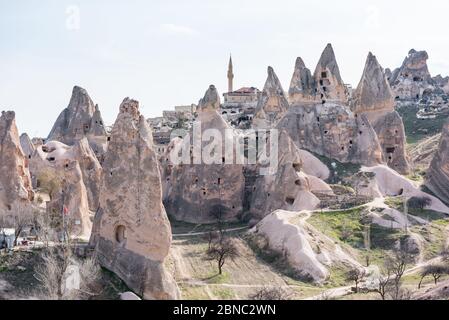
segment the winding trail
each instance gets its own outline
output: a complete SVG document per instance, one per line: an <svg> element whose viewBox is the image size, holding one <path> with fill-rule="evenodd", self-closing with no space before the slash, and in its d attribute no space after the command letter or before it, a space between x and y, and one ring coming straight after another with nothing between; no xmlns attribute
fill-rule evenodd
<svg viewBox="0 0 449 320"><path fill-rule="evenodd" d="M294 289L300 289L304 286L285 284L287 285L251 284L236 284L222 283L218 284L208 283L202 280L188 280L188 272L182 260L181 252L175 251L173 256L179 269L179 273L182 279L179 283L188 285L204 287L207 293L212 299L216 299L210 288L216 287L229 288L250 288L254 289L271 288ZM328 289L316 295L302 299L303 300L314 300L333 299L345 296L352 293L352 285ZM436 257L426 261L425 262L422 254L421 254L417 264L407 269L404 273L404 275L410 275L416 273L423 267L432 263L438 262L441 260L441 256ZM372 210L375 208L388 208L384 201L384 198L376 198L371 202L358 206L346 209L347 211L356 209L365 208ZM327 212L340 212L341 209L331 210L333 209L326 209L322 210L306 210L299 212L300 216L300 223L306 223L315 212L317 214ZM193 232L177 234L173 234L173 238L190 237L194 237L204 235L211 231L205 231L203 232ZM245 225L245 227L231 228L222 231L227 233L248 230L251 228ZM449 237L447 242L449 246ZM310 227L314 229L312 225ZM373 282L368 284L373 284Z"/></svg>

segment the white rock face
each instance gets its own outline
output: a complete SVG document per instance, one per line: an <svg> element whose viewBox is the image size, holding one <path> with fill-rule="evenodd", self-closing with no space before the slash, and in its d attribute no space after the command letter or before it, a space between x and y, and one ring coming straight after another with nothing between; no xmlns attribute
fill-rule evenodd
<svg viewBox="0 0 449 320"><path fill-rule="evenodd" d="M164 267L164 261L168 254L171 243L171 228L162 201L162 189L157 157L153 149L153 143L151 130L143 115L140 114L138 102L126 98L120 106L120 112L112 130L111 139L103 164L104 172L100 195L100 206L95 217L91 245L95 246L99 261L103 266L117 274L134 291L145 299L154 299L159 300L179 298L179 291L175 283Z"/></svg>
<svg viewBox="0 0 449 320"><path fill-rule="evenodd" d="M309 152L305 150L300 149L299 151L300 157L302 160L303 165L302 168L305 173L310 176L313 176L322 180L326 180L329 178L330 174L329 168L324 164L316 157Z"/></svg>
<svg viewBox="0 0 449 320"><path fill-rule="evenodd" d="M0 118L0 215L9 214L17 210L23 210L23 207L29 207L34 196L28 165L28 159L26 159L21 147L18 132L15 121L15 113L11 111L5 112L3 111Z"/></svg>
<svg viewBox="0 0 449 320"><path fill-rule="evenodd" d="M25 156L27 159L31 159L31 157L35 151L36 148L35 147L28 135L25 133L20 136L20 143Z"/></svg>
<svg viewBox="0 0 449 320"><path fill-rule="evenodd" d="M351 257L351 255L345 252L330 239L314 230L304 219L300 219L300 213L278 210L265 217L252 231L257 234L263 235L268 241L270 249L286 254L290 265L305 276L311 277L316 282L322 282L329 277L329 267L336 263L342 263L351 266L360 267L360 264ZM316 251L319 247L319 252Z"/></svg>
<svg viewBox="0 0 449 320"><path fill-rule="evenodd" d="M369 168L364 166L361 171L367 172L371 172L375 174L375 179L379 190L383 196L397 196L402 195L408 198L413 197L426 197L432 200L428 209L449 214L449 209L441 200L422 191L410 180L402 176L399 173L384 165Z"/></svg>

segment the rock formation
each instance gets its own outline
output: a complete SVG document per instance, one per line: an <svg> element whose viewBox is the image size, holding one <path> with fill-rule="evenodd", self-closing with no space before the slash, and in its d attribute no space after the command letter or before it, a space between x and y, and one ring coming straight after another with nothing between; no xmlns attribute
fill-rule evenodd
<svg viewBox="0 0 449 320"><path fill-rule="evenodd" d="M294 74L293 74L289 90L289 99L291 103L296 102L308 102L315 101L316 93L317 86L316 85L315 80L310 71L305 65L302 59L298 57L295 64Z"/></svg>
<svg viewBox="0 0 449 320"><path fill-rule="evenodd" d="M62 111L54 125L47 139L50 141L59 141L68 145L72 145L83 138L87 137L95 153L101 158L106 149L107 141L107 134L105 128L98 106L94 104L92 100L85 89L75 86L73 89L71 100L67 108Z"/></svg>
<svg viewBox="0 0 449 320"><path fill-rule="evenodd" d="M394 111L394 97L384 72L382 68L378 62L376 57L370 52L366 62L362 77L357 88L354 93L354 100L352 108L353 112L358 113L366 113L369 119L371 120L375 119L376 115L389 112Z"/></svg>
<svg viewBox="0 0 449 320"><path fill-rule="evenodd" d="M332 103L323 104L294 105L279 123L277 127L280 130L285 129L298 147L329 158L335 159L344 163L353 163L369 165L374 165L382 163L382 151L376 133L371 125L365 115L355 116L346 106Z"/></svg>
<svg viewBox="0 0 449 320"><path fill-rule="evenodd" d="M364 191L362 187L357 190L361 193L367 192L370 190L377 192L378 190L382 196L404 196L405 198L418 197L425 197L430 199L430 204L425 208L432 210L449 214L449 208L441 201L437 198L424 192L412 181L401 175L392 169L384 165L381 165L373 167L365 167L361 170L366 173L371 173L376 185L370 184ZM374 193L373 196L377 196Z"/></svg>
<svg viewBox="0 0 449 320"><path fill-rule="evenodd" d="M262 236L266 242L263 247L267 246L272 250L276 251L287 257L288 261L292 268L296 270L305 278L311 279L315 282L321 283L327 279L330 275L329 268L335 265L345 265L351 268L361 268L361 265L354 259L350 253L345 251L333 240L317 231L306 222L307 218L306 214L302 216L298 213L279 210L272 213L262 220L252 231L257 236Z"/></svg>
<svg viewBox="0 0 449 320"><path fill-rule="evenodd" d="M88 240L91 234L92 226L91 216L89 210L87 190L83 181L82 173L78 162L74 161L66 160L64 165L60 168L54 168L62 176L61 189L51 200L47 205L47 211L51 214L64 214L65 224L68 232L71 237ZM66 212L63 211L65 207Z"/></svg>
<svg viewBox="0 0 449 320"><path fill-rule="evenodd" d="M215 222L218 214L223 220L236 220L243 210L243 202L245 179L243 173L243 163L237 163L235 144L232 149L226 150L225 146L230 142L236 141L238 137L217 111L220 104L220 99L217 91L214 86L210 86L198 107L198 117L193 126L199 130L192 129L188 137L185 137L183 141L178 141L177 146L185 145L187 150L191 150L190 157L187 153L187 160L179 164L169 163L165 165L165 171L166 197L164 201L168 214L177 220L195 223L206 223ZM209 139L202 141L202 137L211 129L219 136L211 143ZM205 154L214 156L215 160L210 164L203 162ZM203 152L203 158L196 162L193 150L197 150L201 147L196 154L200 157ZM168 154L166 160L170 160ZM214 142L219 144L213 146ZM221 148L221 153L217 151ZM205 153L210 149L210 153Z"/></svg>
<svg viewBox="0 0 449 320"><path fill-rule="evenodd" d="M32 156L36 149L29 136L25 133L20 136L20 143L23 151L26 158L31 159Z"/></svg>
<svg viewBox="0 0 449 320"><path fill-rule="evenodd" d="M92 227L92 223L91 219L92 215L89 209L90 200L89 195L92 189L92 180L86 179L88 183L87 187L84 180L85 172L89 174L94 170L95 166L93 165L88 169L85 168L85 154L80 153L80 150L56 141L51 141L45 144L37 146L29 161L29 165L33 184L37 189L43 187L46 191L46 186L54 180L54 186L58 188L57 190L51 190L50 200L47 204L47 212L50 214L61 215L66 207L65 218L67 229L71 237L85 239L89 239ZM83 144L81 140L78 144Z"/></svg>
<svg viewBox="0 0 449 320"><path fill-rule="evenodd" d="M0 118L0 215L9 213L19 209L23 211L23 206L29 206L34 197L27 161L21 147L18 132L15 121L15 113L11 111L7 112L3 111Z"/></svg>
<svg viewBox="0 0 449 320"><path fill-rule="evenodd" d="M396 94L400 99L412 99L419 98L425 88L432 80L427 65L428 55L426 51L417 51L413 49L410 50L401 67L393 71L390 79L390 83L393 87Z"/></svg>
<svg viewBox="0 0 449 320"><path fill-rule="evenodd" d="M426 51L417 51L413 49L410 50L401 67L393 71L393 72L390 78L390 83L397 98L403 100L412 100L421 98L425 90L433 88L434 81L432 79L427 66L428 55Z"/></svg>
<svg viewBox="0 0 449 320"><path fill-rule="evenodd" d="M99 203L99 198L101 181L102 173L102 168L95 154L89 144L88 140L85 138L76 142L72 149L73 156L79 164L82 174L82 178L86 188L89 206L89 209L94 212L98 209Z"/></svg>
<svg viewBox="0 0 449 320"><path fill-rule="evenodd" d="M42 173L49 171L54 173L63 171L68 163L76 161L79 165L82 175L81 183L83 183L87 192L88 210L95 212L98 208L99 200L99 192L101 179L102 169L86 138L84 138L74 143L74 146L69 146L57 141L50 141L41 146L38 146L30 159L30 171L33 179L33 185L37 187L39 178ZM68 184L78 184L78 178L72 181L70 176L65 178Z"/></svg>
<svg viewBox="0 0 449 320"><path fill-rule="evenodd" d="M100 194L100 206L95 217L91 244L95 246L99 261L102 265L116 274L134 291L145 299L175 299L179 297L178 288L164 266L164 261L168 254L171 242L171 229L162 200L162 190L157 157L153 149L153 143L151 130L144 117L140 115L138 102L126 98L120 106L120 112L113 127L110 143L105 157L103 181Z"/></svg>
<svg viewBox="0 0 449 320"><path fill-rule="evenodd" d="M282 117L288 109L289 105L281 84L272 67L268 67L268 77L258 102L253 120L253 127L259 129L273 128Z"/></svg>
<svg viewBox="0 0 449 320"><path fill-rule="evenodd" d="M444 126L439 145L437 152L434 157L428 170L426 177L426 186L436 195L442 200L449 205L449 119Z"/></svg>
<svg viewBox="0 0 449 320"><path fill-rule="evenodd" d="M314 73L314 77L316 85L316 94L319 95L323 103L328 102L336 102L345 103L348 99L348 93L345 85L341 77L338 65L336 61L335 55L331 44L328 44L322 54Z"/></svg>
<svg viewBox="0 0 449 320"><path fill-rule="evenodd" d="M391 112L379 117L373 124L374 130L375 130L380 144L382 148L383 160L390 167L402 174L408 174L410 171L410 167L406 153L406 139L404 126L401 116L395 111Z"/></svg>
<svg viewBox="0 0 449 320"><path fill-rule="evenodd" d="M368 56L363 74L360 82L354 94L354 100L351 107L354 113L359 115L362 114L367 117L376 132L380 144L382 148L383 160L386 163L392 168L403 174L409 173L409 166L405 151L405 147L406 141L404 125L400 116L394 109L394 99L393 95L382 68L374 55L370 52Z"/></svg>
<svg viewBox="0 0 449 320"><path fill-rule="evenodd" d="M328 102L343 104L347 104L349 93L341 77L339 69L332 46L329 43L324 50L312 76L310 71L305 65L302 59L298 57L295 64L295 67L290 86L289 93L289 100L291 104L296 105L301 104L316 103L324 104Z"/></svg>
<svg viewBox="0 0 449 320"><path fill-rule="evenodd" d="M278 144L278 165L276 170L272 174L258 177L255 184L253 194L251 200L251 215L255 220L260 220L275 210L280 209L295 211L316 209L321 201L311 191L332 193L331 188L323 181L317 177L309 176L303 169L304 163L301 157L301 153L285 131L281 131Z"/></svg>

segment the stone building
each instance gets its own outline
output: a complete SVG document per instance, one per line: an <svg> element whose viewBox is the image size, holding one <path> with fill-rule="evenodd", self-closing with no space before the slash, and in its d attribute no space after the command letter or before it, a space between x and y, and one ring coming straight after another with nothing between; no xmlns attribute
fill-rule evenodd
<svg viewBox="0 0 449 320"><path fill-rule="evenodd" d="M254 115L261 92L255 87L243 87L237 90L233 90L233 84L234 76L232 59L230 57L228 69L228 92L223 94L224 100L221 105L220 112L225 120L235 127L248 127Z"/></svg>

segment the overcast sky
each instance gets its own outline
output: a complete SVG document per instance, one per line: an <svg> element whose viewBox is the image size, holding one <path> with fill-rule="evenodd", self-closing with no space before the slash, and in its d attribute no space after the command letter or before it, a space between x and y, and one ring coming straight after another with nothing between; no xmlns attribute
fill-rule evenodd
<svg viewBox="0 0 449 320"><path fill-rule="evenodd" d="M105 123L112 124L115 120L120 102L127 96L140 100L142 113L148 117L157 116L176 105L195 103L202 97L209 84L215 84L222 94L226 89L227 62L231 52L234 60L235 87L248 86L263 87L266 77L266 67L272 65L287 91L297 55L301 56L309 68L313 71L323 49L329 41L333 45L344 81L356 86L360 78L368 51L372 51L384 67L399 67L410 49L427 50L430 56L429 67L432 74L449 75L449 49L447 15L449 11L449 2L434 0L419 1L409 0L368 1L350 0L329 1L267 0L248 1L234 0L207 1L203 0L70 0L0 0L0 110L16 110L19 131L28 133L32 136L47 136L58 115L68 104L73 86L78 85L87 89L94 102L99 104Z"/></svg>

